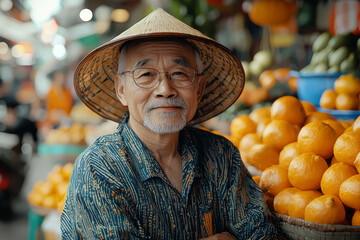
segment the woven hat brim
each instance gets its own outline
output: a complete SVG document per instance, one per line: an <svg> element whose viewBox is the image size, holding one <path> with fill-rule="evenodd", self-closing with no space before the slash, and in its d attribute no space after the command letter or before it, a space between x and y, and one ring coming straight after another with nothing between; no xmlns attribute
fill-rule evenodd
<svg viewBox="0 0 360 240"><path fill-rule="evenodd" d="M115 91L114 84L118 65L119 51L120 47L127 41L138 39L161 38L181 38L185 39L199 49L200 56L204 69L203 73L206 81L206 87L204 93L194 117L187 125L193 125L207 120L221 113L234 103L240 95L244 87L245 79L244 71L241 63L235 54L225 47L170 15L161 9L157 9L125 31L111 41L97 48L91 52L83 59L75 70L74 79L74 86L77 94L82 101L91 109L102 117L118 122L128 110L127 107L123 106L117 98Z"/></svg>

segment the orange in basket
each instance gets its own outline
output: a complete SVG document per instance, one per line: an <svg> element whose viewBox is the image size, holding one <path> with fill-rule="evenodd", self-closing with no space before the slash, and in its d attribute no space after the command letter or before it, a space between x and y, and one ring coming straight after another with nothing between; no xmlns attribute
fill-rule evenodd
<svg viewBox="0 0 360 240"><path fill-rule="evenodd" d="M341 224L345 219L345 209L342 203L338 197L331 195L326 194L314 199L306 206L305 211L304 220L317 223L328 224Z"/></svg>

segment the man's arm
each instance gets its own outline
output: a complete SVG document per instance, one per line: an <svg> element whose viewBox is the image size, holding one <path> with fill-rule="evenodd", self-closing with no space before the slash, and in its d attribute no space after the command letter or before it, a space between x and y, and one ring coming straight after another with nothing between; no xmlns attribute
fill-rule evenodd
<svg viewBox="0 0 360 240"><path fill-rule="evenodd" d="M116 179L108 172L104 166L100 166L101 159L92 159L91 154L87 155L81 155L75 164L69 185L66 202L61 218L62 239L137 239L146 237L143 230L136 218L129 203L120 191L121 187Z"/></svg>
<svg viewBox="0 0 360 240"><path fill-rule="evenodd" d="M234 155L233 153L232 162L230 166L229 180L225 194L225 198L223 203L227 214L229 232L236 236L239 239L279 239L277 230L271 221L270 214L271 214L265 202L263 195L261 191L254 181L241 160L239 150L233 147Z"/></svg>

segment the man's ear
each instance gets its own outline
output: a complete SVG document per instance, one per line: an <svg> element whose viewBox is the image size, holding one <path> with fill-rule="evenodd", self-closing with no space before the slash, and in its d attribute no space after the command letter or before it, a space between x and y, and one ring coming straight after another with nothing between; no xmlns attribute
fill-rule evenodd
<svg viewBox="0 0 360 240"><path fill-rule="evenodd" d="M199 103L203 95L206 83L206 80L204 75L199 75L198 78L198 84L197 99L198 103Z"/></svg>
<svg viewBox="0 0 360 240"><path fill-rule="evenodd" d="M114 82L115 86L115 90L117 97L121 103L125 106L127 106L127 102L125 94L125 89L123 85L123 82L120 75L116 75L115 81Z"/></svg>

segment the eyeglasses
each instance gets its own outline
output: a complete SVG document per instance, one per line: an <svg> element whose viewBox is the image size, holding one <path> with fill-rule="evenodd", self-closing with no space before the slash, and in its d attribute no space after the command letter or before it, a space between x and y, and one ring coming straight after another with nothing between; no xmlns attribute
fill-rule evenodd
<svg viewBox="0 0 360 240"><path fill-rule="evenodd" d="M186 87L190 85L194 82L195 76L197 73L195 69L189 68L184 67L182 68L176 68L172 69L167 72L160 72L158 70L151 68L139 68L132 71L123 71L120 75L127 73L131 73L134 81L137 86L141 88L149 89L157 86L160 82L160 74L165 73L170 85L177 88L182 88Z"/></svg>

